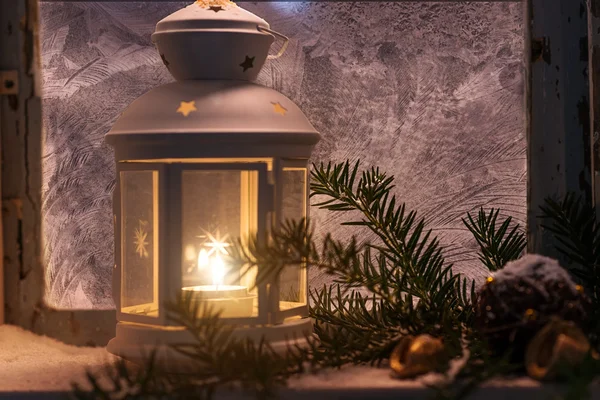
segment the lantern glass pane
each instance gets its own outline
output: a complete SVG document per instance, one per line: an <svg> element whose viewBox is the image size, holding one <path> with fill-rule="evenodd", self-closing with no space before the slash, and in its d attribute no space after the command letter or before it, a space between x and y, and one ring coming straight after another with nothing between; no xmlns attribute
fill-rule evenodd
<svg viewBox="0 0 600 400"><path fill-rule="evenodd" d="M256 317L258 313L258 297L255 285L256 269L238 270L227 263L228 250L237 238L245 238L257 232L258 191L259 171L222 170L189 170L182 173L182 238L183 252L182 281L184 293L191 293L194 302L206 304L214 310L219 310L223 318L233 318Z"/></svg>
<svg viewBox="0 0 600 400"><path fill-rule="evenodd" d="M282 175L282 222L294 220L299 221L307 215L307 168L283 168ZM285 310L304 305L306 304L306 293L307 271L304 265L299 264L285 267L280 276L280 310Z"/></svg>
<svg viewBox="0 0 600 400"><path fill-rule="evenodd" d="M121 187L121 241L121 311L125 313L158 317L158 171L121 171L120 175Z"/></svg>

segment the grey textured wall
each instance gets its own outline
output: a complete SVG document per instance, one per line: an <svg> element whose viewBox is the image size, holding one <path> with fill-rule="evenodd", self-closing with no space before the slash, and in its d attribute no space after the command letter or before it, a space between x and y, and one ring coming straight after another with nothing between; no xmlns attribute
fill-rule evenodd
<svg viewBox="0 0 600 400"><path fill-rule="evenodd" d="M397 177L397 195L424 216L447 247L446 257L456 265L456 270L480 278L484 273L475 256L474 243L459 219L468 211L483 206L498 206L521 222L526 218L526 153L522 58L523 54L522 5L518 3L447 3L426 2L314 3L293 2L287 3L238 3L271 23L272 28L289 36L292 42L283 58L267 63L258 82L276 88L296 102L324 137L314 156L314 161L361 159L366 166L377 165ZM112 308L111 279L113 260L111 194L114 184L112 151L102 139L122 110L133 100L151 88L172 80L149 40L157 21L189 2L125 2L121 3L69 2L41 2L45 143L44 168L44 228L47 269L48 302L56 306L70 308ZM341 238L353 232L337 225L344 217L313 209L319 232L334 231ZM312 273L311 283L323 283L323 277Z"/></svg>

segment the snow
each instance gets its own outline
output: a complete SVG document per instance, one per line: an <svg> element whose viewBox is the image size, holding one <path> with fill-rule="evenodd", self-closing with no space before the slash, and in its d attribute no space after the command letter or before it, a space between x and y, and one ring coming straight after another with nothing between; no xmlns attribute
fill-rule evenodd
<svg viewBox="0 0 600 400"><path fill-rule="evenodd" d="M85 383L85 369L96 371L115 358L103 348L74 347L44 336L40 336L12 325L0 325L0 399L21 400L63 398L60 392L70 392L72 382ZM365 366L345 366L338 370L325 371L318 374L308 374L294 377L289 382L288 388L282 390L281 397L287 400L303 399L313 400L339 398L352 399L376 398L381 399L428 399L434 393L425 386L438 379L430 374L415 380L400 380L391 378L388 367L377 368ZM526 377L508 380L495 380L485 384L470 398L490 400L511 398L515 399L544 399L557 392L555 387L542 385ZM250 399L253 397L234 392L226 392L218 393L217 399ZM595 385L592 390L592 399L600 399L600 392ZM462 360L456 360L458 366Z"/></svg>
<svg viewBox="0 0 600 400"><path fill-rule="evenodd" d="M49 392L70 391L72 382L85 383L85 370L98 371L106 363L115 359L103 348L78 347L67 345L49 337L41 336L11 325L0 325L0 399L10 392ZM389 369L385 367L377 368L366 366L345 366L338 370L334 369L316 374L309 374L293 377L289 383L288 390L292 393L319 391L340 391L348 394L353 391L367 391L393 390L398 394L398 390L424 394L428 392L424 385L439 380L438 374L428 374L416 380L400 380L391 378ZM526 379L516 386L533 387L538 386L533 381ZM456 360L459 365L463 360Z"/></svg>
<svg viewBox="0 0 600 400"><path fill-rule="evenodd" d="M527 254L519 259L508 263L504 268L494 274L494 278L497 282L510 281L514 279L519 279L537 286L543 286L535 283L537 282L561 282L570 287L573 292L576 292L576 287L568 272L560 266L557 260L536 254Z"/></svg>
<svg viewBox="0 0 600 400"><path fill-rule="evenodd" d="M45 336L39 336L16 326L8 325L0 325L0 395L4 392L53 391L70 391L72 382L84 383L86 369L97 370L107 362L114 360L114 356L110 355L104 348L96 348L71 346Z"/></svg>

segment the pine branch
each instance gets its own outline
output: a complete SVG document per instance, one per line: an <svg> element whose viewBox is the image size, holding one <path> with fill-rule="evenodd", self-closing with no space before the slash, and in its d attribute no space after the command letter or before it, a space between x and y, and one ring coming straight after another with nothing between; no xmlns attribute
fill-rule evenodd
<svg viewBox="0 0 600 400"><path fill-rule="evenodd" d="M269 242L255 235L230 247L228 264L236 270L246 271L258 265L257 285L274 279L288 266L302 265L318 269L332 276L336 284L319 291L312 291L310 313L315 320L315 332L319 338L318 342L308 337L308 349L290 348L286 355L277 354L268 343L237 339L232 330L216 312L193 302L191 292L181 296L175 303L167 305L168 319L190 331L193 342L173 345L173 349L188 360L191 374L187 377L168 375L147 378L159 389L168 388L173 399L193 395L209 399L219 387L234 385L253 391L259 399L272 396L292 375L304 371L309 365L314 369L351 363L378 363L387 358L396 344L404 335L428 333L443 338L451 352L462 351L461 338L471 325L474 282L452 273L452 265L445 262L439 242L425 226L425 222L392 195L393 179L374 168L358 174L358 162L352 167L347 163L317 167L313 173L312 194L330 197L319 206L335 212L359 211L363 217L345 224L366 226L379 238L379 243L359 245L356 238L341 243L328 234L318 245L308 221L286 221L283 226L273 230ZM121 378L131 376L129 371L120 369ZM357 289L368 291L370 295L362 295ZM98 393L107 393L96 383L99 388Z"/></svg>
<svg viewBox="0 0 600 400"><path fill-rule="evenodd" d="M555 248L574 263L564 266L576 277L580 279L582 284L589 290L596 302L600 301L600 225L596 218L596 211L594 207L587 204L582 197L577 197L572 193L568 193L562 201L557 201L551 198L545 198L545 205L540 207L542 211L542 218L546 220L542 227L553 233L559 243Z"/></svg>
<svg viewBox="0 0 600 400"><path fill-rule="evenodd" d="M480 248L479 254L479 258L484 265L492 272L503 268L506 263L520 257L526 245L526 239L524 234L520 230L519 225L516 225L509 231L512 219L511 217L506 218L499 228L496 228L496 222L500 210L492 208L487 215L482 207L475 221L469 212L466 219L462 219L464 224L474 236Z"/></svg>
<svg viewBox="0 0 600 400"><path fill-rule="evenodd" d="M390 280L394 279L386 266L384 257L379 256L377 265L373 264L370 250L358 245L355 238L350 239L346 244L334 239L331 235L326 235L318 251L310 223L306 219L298 221L285 221L282 228L273 230L271 240L267 243L263 243L255 235L244 242L239 241L230 249L228 263L237 270L241 270L259 266L256 280L257 284L263 283L269 279L280 274L286 267L301 264L307 265L321 270L330 275L334 276L337 283L343 283L347 288L365 287L374 293L390 302L395 302L393 298L395 294L390 291Z"/></svg>
<svg viewBox="0 0 600 400"><path fill-rule="evenodd" d="M555 200L549 197L545 199L545 204L540 207L542 212L541 216L545 221L541 226L553 234L558 243L555 247L557 251L565 256L569 262L564 266L585 288L593 303L592 311L593 315L590 319L593 325L590 339L596 347L600 341L600 224L596 216L596 209L582 198L577 196L573 193L567 193L563 200Z"/></svg>
<svg viewBox="0 0 600 400"><path fill-rule="evenodd" d="M315 331L319 338L325 351L332 352L331 359L340 360L345 358L346 362L359 363L366 362L377 363L387 358L395 343L403 336L409 333L410 329L404 325L402 319L403 313L397 313L392 304L374 295L366 297L355 291L345 294L345 290L339 285L332 285L328 288L324 287L321 291L311 291L312 304L310 310L311 316L316 320Z"/></svg>
<svg viewBox="0 0 600 400"><path fill-rule="evenodd" d="M453 274L451 265L446 265L437 238L433 238L430 230L426 230L424 220L417 220L415 211L407 211L405 204L397 205L396 197L390 194L394 181L375 169L364 172L357 182L358 163L352 167L347 163L317 168L313 173L313 194L329 196L318 206L336 212L355 210L362 212L362 219L348 221L344 224L367 226L382 240L380 244L359 246L353 237L348 243L337 242L328 234L318 246L307 221L287 221L281 229L273 229L272 240L264 243L254 238L236 244L230 253L230 263L239 267L260 266L257 279L259 283L277 276L286 266L302 264L318 269L332 276L336 286L337 296L333 291L334 287L312 293L311 316L317 320L316 331L323 345L315 354L327 354L334 363L353 362L378 362L387 357L394 343L405 333L429 333L447 338L451 342L458 343L463 329L471 323L474 282ZM360 288L366 289L372 295L364 297L354 290Z"/></svg>
<svg viewBox="0 0 600 400"><path fill-rule="evenodd" d="M590 388L593 383L597 381L598 376L600 376L600 362L590 351L586 356L580 365L574 368L572 365L565 365L559 370L559 374L566 377L566 392L561 398L565 400L575 400L588 399L592 397Z"/></svg>
<svg viewBox="0 0 600 400"><path fill-rule="evenodd" d="M315 166L312 172L311 197L324 195L327 199L314 206L336 212L355 210L361 212L362 218L345 222L344 225L355 225L368 227L381 240L382 244L373 246L389 260L392 268L401 270L406 276L405 282L411 282L397 289L409 292L415 297L431 306L440 304L434 302L449 294L448 302L456 298L446 289L456 284L458 277L451 275L451 265L446 266L438 239L431 237L431 230L425 230L424 219L417 220L416 212L407 210L405 204L400 204L392 193L394 177L389 177L376 167L363 172L357 182L359 162L351 166L347 160L345 163Z"/></svg>
<svg viewBox="0 0 600 400"><path fill-rule="evenodd" d="M194 386L199 387L210 385L217 387L233 383L237 384L246 390L251 390L259 398L272 397L278 388L285 385L289 376L302 372L305 353L291 346L286 354L279 354L263 338L258 342L233 336L233 329L220 316L220 312L214 312L205 305L201 308L192 302L192 293L179 296L178 302L167 305L168 318L174 322L187 328L194 338L194 342L174 345L174 349L195 363L194 375Z"/></svg>
<svg viewBox="0 0 600 400"><path fill-rule="evenodd" d="M514 374L522 369L522 365L509 362L512 355L511 350L500 356L496 356L484 339L480 337L477 333L471 332L464 340L468 352L466 362L458 372L456 376L456 381L449 386L442 386L432 387L436 392L435 398L439 400L456 400L469 398L478 387L485 382L495 378Z"/></svg>
<svg viewBox="0 0 600 400"><path fill-rule="evenodd" d="M136 366L129 363L123 359L119 359L112 363L106 365L103 371L99 373L86 372L87 382L87 388L77 383L72 384L73 389L72 396L79 400L91 400L104 399L108 400L131 399L164 399L170 392L169 381L155 369L155 352L152 352L149 356L144 358L143 366Z"/></svg>
<svg viewBox="0 0 600 400"><path fill-rule="evenodd" d="M218 388L240 388L253 393L257 399L273 398L278 389L285 386L290 376L304 371L305 363L311 361L307 350L290 345L286 354L279 354L263 339L257 342L247 338L241 339L234 336L232 326L227 325L217 312L205 305L201 306L193 302L192 293L187 293L180 296L177 301L166 305L168 316L170 320L186 328L193 338L191 342L175 344L171 347L183 357L181 361L186 368L186 374L180 374L158 371L154 352L144 363L142 367L132 366L122 359L110 365L101 374L87 373L87 380L92 391L87 390L79 385L74 385L74 395L79 400L104 399L111 400L128 399L211 399ZM309 338L309 349L318 347L313 339Z"/></svg>

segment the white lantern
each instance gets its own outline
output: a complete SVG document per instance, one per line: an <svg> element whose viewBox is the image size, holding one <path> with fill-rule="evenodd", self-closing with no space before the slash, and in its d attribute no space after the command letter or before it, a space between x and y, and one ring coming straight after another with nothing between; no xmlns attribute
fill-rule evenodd
<svg viewBox="0 0 600 400"><path fill-rule="evenodd" d="M107 345L110 352L136 361L149 348L188 341L187 331L175 326L166 318L165 303L174 300L182 293L190 293L195 302L207 304L220 311L223 320L236 326L235 334L256 339L263 337L276 349L284 350L289 342L303 344L312 327L307 308L307 271L302 266L286 267L277 281L255 283L258 266L246 271L236 270L227 263L228 250L236 238L255 235L267 241L270 228L284 220L306 218L308 211L308 159L320 136L295 104L277 91L250 82L258 73L274 40L266 21L234 5L222 2L218 7L196 3L174 13L158 23L153 39L165 63L177 81L156 88L137 99L126 109L107 136L107 141L114 147L117 166L117 184L114 196L115 232L115 268L113 288L118 320L115 338Z"/></svg>

